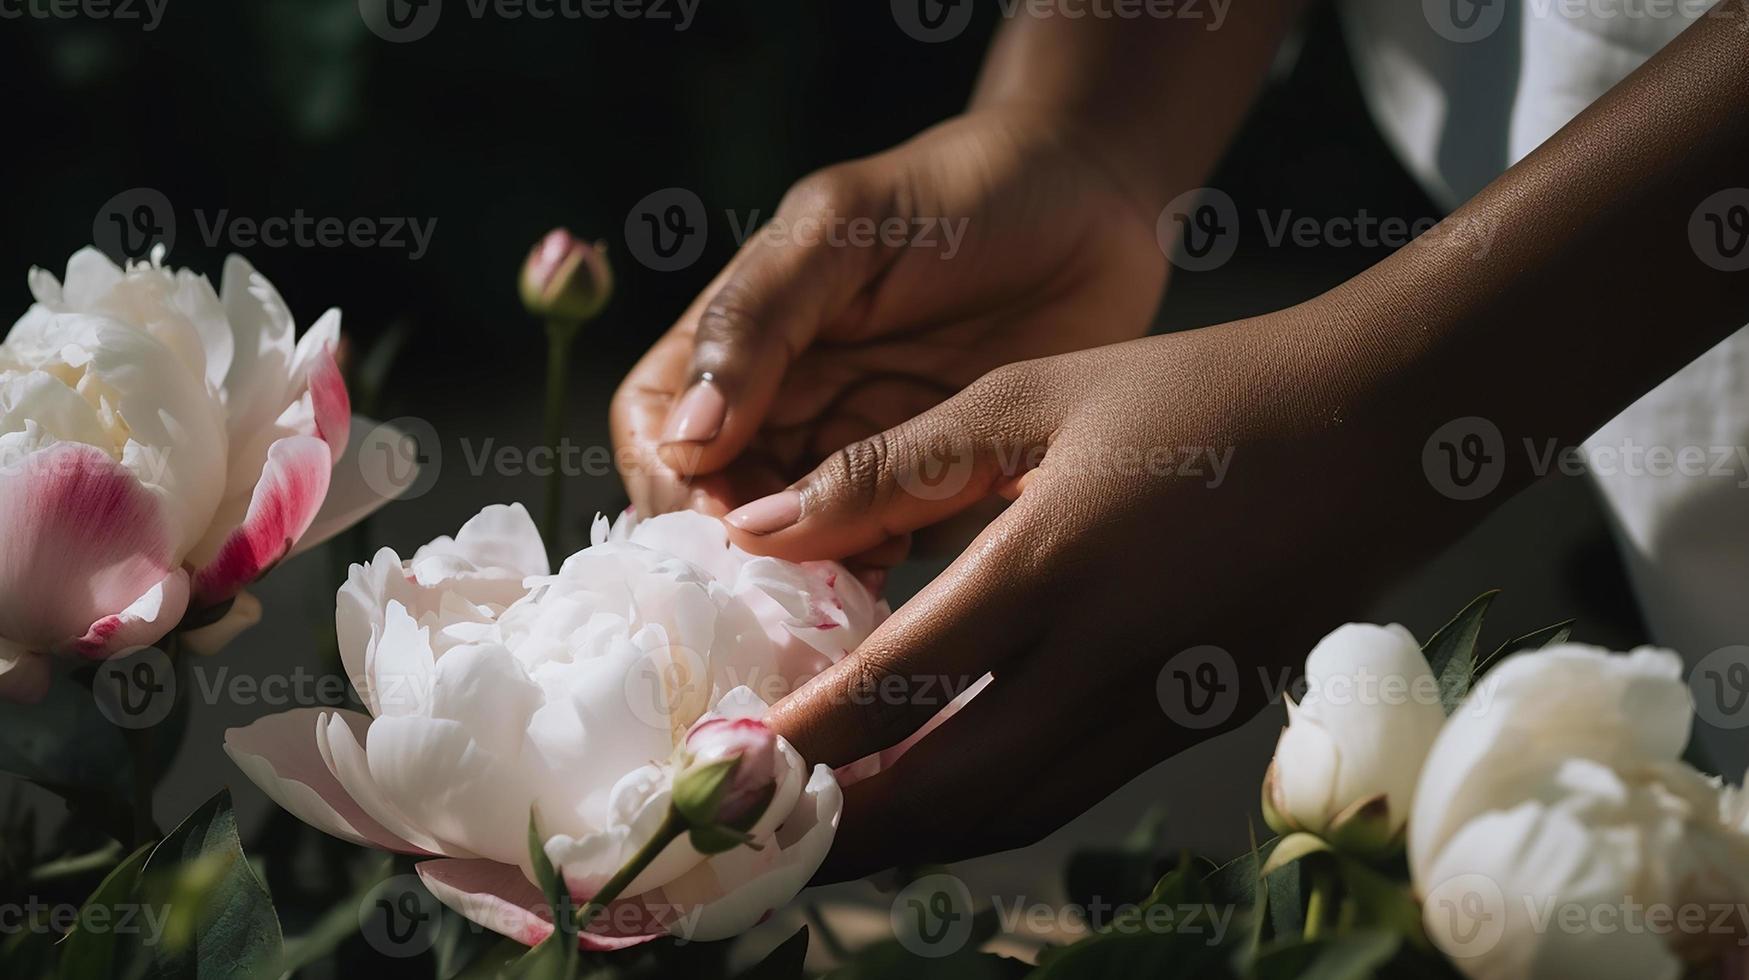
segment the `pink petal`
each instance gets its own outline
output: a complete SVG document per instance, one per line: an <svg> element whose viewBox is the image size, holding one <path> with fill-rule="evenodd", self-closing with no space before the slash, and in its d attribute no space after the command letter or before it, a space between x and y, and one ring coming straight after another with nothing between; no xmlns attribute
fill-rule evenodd
<svg viewBox="0 0 1749 980"><path fill-rule="evenodd" d="M332 460L328 444L312 436L289 436L273 443L242 524L229 535L211 562L196 572L194 582L194 608L205 608L229 598L283 557L310 525L325 496L329 483Z"/></svg>
<svg viewBox="0 0 1749 980"><path fill-rule="evenodd" d="M322 505L311 525L293 548L292 555L300 554L332 538L362 520L412 487L418 476L418 467L384 446L398 446L404 436L388 425L377 423L363 416L355 416L349 420L347 445L334 467L329 488Z"/></svg>
<svg viewBox="0 0 1749 980"><path fill-rule="evenodd" d="M35 651L58 649L87 633L95 622L124 610L173 571L179 558L170 553L169 533L159 499L142 487L133 474L95 446L59 442L0 469L0 637Z"/></svg>
<svg viewBox="0 0 1749 980"><path fill-rule="evenodd" d="M319 753L316 730L329 710L318 708L301 708L262 717L246 727L226 730L223 748L241 770L277 804L312 826L352 843L421 856L429 853L383 827L348 794Z"/></svg>
<svg viewBox="0 0 1749 980"><path fill-rule="evenodd" d="M342 374L331 351L323 350L315 354L309 369L308 382L317 434L329 445L332 463L337 463L347 447L351 422L349 397Z"/></svg>
<svg viewBox="0 0 1749 980"><path fill-rule="evenodd" d="M188 605L189 579L186 570L177 568L119 613L108 615L91 624L83 636L73 642L73 650L87 658L102 659L129 648L151 644L163 637L181 620Z"/></svg>
<svg viewBox="0 0 1749 980"><path fill-rule="evenodd" d="M415 867L422 880L434 896L467 919L531 947L545 940L553 930L550 910L541 891L515 866L482 859L445 859L425 861ZM593 951L608 951L634 946L666 934L658 914L636 899L624 899L611 903L579 938L580 948Z"/></svg>

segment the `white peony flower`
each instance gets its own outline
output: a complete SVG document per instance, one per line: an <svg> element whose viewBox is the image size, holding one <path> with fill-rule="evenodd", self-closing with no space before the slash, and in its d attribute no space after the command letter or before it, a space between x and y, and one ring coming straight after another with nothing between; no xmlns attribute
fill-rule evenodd
<svg viewBox="0 0 1749 980"><path fill-rule="evenodd" d="M434 895L470 919L532 945L551 931L526 850L531 807L547 837L545 851L578 901L589 899L652 835L668 809L679 747L702 717L748 718L863 640L885 612L854 578L829 562L801 565L750 556L731 545L719 520L694 513L596 523L594 543L549 575L541 540L525 510L515 505L487 507L451 538L438 538L404 562L387 549L353 571L339 594L337 625L343 659L368 713L306 709L267 717L226 734L226 748L245 773L288 810L317 827L354 842L434 857L418 868ZM594 949L628 945L668 932L705 940L735 935L795 895L817 868L833 838L841 802L839 787L825 766L809 771L788 743L778 741L773 799L749 832L760 848L739 847L707 858L683 837L666 848L583 938Z"/></svg>
<svg viewBox="0 0 1749 980"><path fill-rule="evenodd" d="M385 501L366 491L358 465L341 466L332 495L329 481L352 429L347 393L334 359L340 313L331 309L294 344L292 315L271 284L238 256L228 259L218 292L201 276L153 261L120 268L89 247L71 256L64 284L39 268L28 277L36 301L0 343L0 695L27 701L41 694L49 679L45 652L71 652L96 659L161 638L188 614L220 606L293 549L336 533Z"/></svg>
<svg viewBox="0 0 1749 980"><path fill-rule="evenodd" d="M1445 721L1436 679L1413 636L1400 625L1346 624L1320 641L1306 660L1307 694L1297 705L1287 700L1289 723L1283 730L1264 784L1265 817L1280 832L1304 831L1326 837L1339 846L1362 851L1381 851L1396 847L1409 814L1422 763Z"/></svg>
<svg viewBox="0 0 1749 980"><path fill-rule="evenodd" d="M1429 936L1470 978L1678 978L1687 972L1683 962L1714 959L1745 938L1738 904L1749 898L1749 848L1735 796L1721 797L1717 783L1679 761L1689 734L1692 706L1676 654L1647 648L1622 656L1578 644L1512 656L1482 680L1440 735L1422 773L1408 835L1411 870Z"/></svg>

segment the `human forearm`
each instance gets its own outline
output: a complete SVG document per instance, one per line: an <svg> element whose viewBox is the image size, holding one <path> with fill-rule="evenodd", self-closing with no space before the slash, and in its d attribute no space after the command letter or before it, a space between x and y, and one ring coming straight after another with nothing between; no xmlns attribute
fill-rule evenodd
<svg viewBox="0 0 1749 980"><path fill-rule="evenodd" d="M1351 382L1401 426L1404 440L1425 439L1437 422L1466 415L1485 415L1513 445L1519 436L1572 444L1749 319L1749 272L1723 271L1708 262L1709 242L1691 242L1690 227L1703 201L1724 189L1749 185L1749 3L1729 0L1415 244L1313 304L1336 324L1332 344L1350 349ZM1518 466L1506 478L1522 482L1532 475Z"/></svg>
<svg viewBox="0 0 1749 980"><path fill-rule="evenodd" d="M1059 4L1047 15L1029 14L1025 2L1000 30L985 63L971 108L1021 108L1054 118L1089 142L1143 208L1153 214L1180 192L1200 185L1218 162L1256 96L1279 47L1309 0L1226 0L1220 3L1142 5L1140 17L1068 17ZM1170 15L1150 16L1150 8Z"/></svg>

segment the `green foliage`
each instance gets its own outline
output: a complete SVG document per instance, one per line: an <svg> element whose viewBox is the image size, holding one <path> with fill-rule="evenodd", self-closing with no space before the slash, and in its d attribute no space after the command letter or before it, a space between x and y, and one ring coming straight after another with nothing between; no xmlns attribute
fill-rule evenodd
<svg viewBox="0 0 1749 980"><path fill-rule="evenodd" d="M1434 677L1438 680L1442 705L1449 715L1468 693L1476 671L1476 648L1485 615L1490 605L1499 594L1498 590L1491 590L1475 598L1448 623L1434 634L1423 647Z"/></svg>
<svg viewBox="0 0 1749 980"><path fill-rule="evenodd" d="M196 811L150 852L132 892L136 901L168 913L162 940L143 949L151 977L225 978L261 975L282 956L282 934L270 895L243 852L237 832L229 791L225 789Z"/></svg>

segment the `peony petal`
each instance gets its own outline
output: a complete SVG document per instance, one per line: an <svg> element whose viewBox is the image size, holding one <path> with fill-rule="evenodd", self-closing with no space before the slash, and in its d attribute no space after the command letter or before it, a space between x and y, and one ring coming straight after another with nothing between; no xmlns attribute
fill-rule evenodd
<svg viewBox="0 0 1749 980"><path fill-rule="evenodd" d="M86 634L94 622L124 610L171 573L176 565L163 512L157 497L142 487L134 475L96 447L60 442L0 468L0 625L0 638L39 651L59 648Z"/></svg>
<svg viewBox="0 0 1749 980"><path fill-rule="evenodd" d="M93 659L105 658L128 648L151 644L165 636L181 619L187 607L189 594L189 579L186 570L177 568L119 613L109 615L92 623L84 635L73 643L73 649L82 656Z"/></svg>
<svg viewBox="0 0 1749 980"><path fill-rule="evenodd" d="M368 716L352 711L335 711L318 719L317 744L320 755L345 792L367 814L392 834L429 853L470 858L474 855L446 845L411 822L387 796L371 774L366 748L374 724Z"/></svg>
<svg viewBox="0 0 1749 980"><path fill-rule="evenodd" d="M1408 837L1411 866L1419 878L1455 829L1484 811L1508 807L1531 797L1561 763L1574 758L1602 760L1621 770L1676 761L1686 744L1693 711L1689 687L1683 682L1681 660L1671 652L1643 648L1622 656L1578 643L1512 656L1486 675L1447 722L1427 758L1415 792Z"/></svg>
<svg viewBox="0 0 1749 980"><path fill-rule="evenodd" d="M231 597L281 559L309 526L326 494L332 462L327 445L315 437L293 436L274 442L243 522L224 540L215 557L195 574L195 608L205 608Z"/></svg>
<svg viewBox="0 0 1749 980"><path fill-rule="evenodd" d="M1638 889L1631 849L1611 846L1611 841L1570 814L1531 801L1483 815L1463 826L1417 886L1424 899L1423 921L1429 937L1466 976L1478 980L1560 980L1571 977L1618 977L1651 980L1675 980L1682 975L1681 965L1654 929L1628 927L1629 903L1656 908L1667 898ZM1616 913L1605 921L1611 927L1574 929L1563 923L1572 909L1589 915Z"/></svg>
<svg viewBox="0 0 1749 980"><path fill-rule="evenodd" d="M239 255L228 256L223 271L220 294L233 333L234 357L224 385L230 437L233 445L246 444L249 436L268 427L292 399L288 394L293 345L294 321L285 303L269 281Z"/></svg>
<svg viewBox="0 0 1749 980"><path fill-rule="evenodd" d="M519 502L508 505L489 505L465 523L455 537L440 536L418 550L411 561L417 573L422 559L440 556L456 557L481 570L506 570L521 578L549 575L550 568L541 534L526 509ZM421 574L421 582L432 584Z"/></svg>
<svg viewBox="0 0 1749 980"><path fill-rule="evenodd" d="M406 437L393 428L361 416L353 416L348 425L348 442L334 466L328 491L317 514L304 534L293 547L292 555L300 554L332 538L361 521L412 487L418 476L417 464L403 460L398 453L383 451L383 446L400 444Z"/></svg>
<svg viewBox="0 0 1749 980"><path fill-rule="evenodd" d="M308 383L317 435L327 443L330 448L332 462L337 463L348 446L351 420L349 395L341 372L331 352L324 350L316 354L308 376Z"/></svg>
<svg viewBox="0 0 1749 980"><path fill-rule="evenodd" d="M708 941L729 938L751 928L773 910L790 902L806 885L822 863L834 840L843 804L843 795L830 770L822 765L815 768L798 805L762 852L740 847L716 856L660 890L665 900L674 910L670 932L691 941Z"/></svg>
<svg viewBox="0 0 1749 980"><path fill-rule="evenodd" d="M375 820L349 795L321 757L316 733L328 711L317 708L301 708L263 717L245 727L226 730L223 748L241 770L276 803L311 826L352 843L405 853L427 855L432 852L413 845ZM359 715L355 724L366 728L370 720Z"/></svg>
<svg viewBox="0 0 1749 980"><path fill-rule="evenodd" d="M544 895L513 865L483 860L436 859L419 863L415 868L425 885L439 901L471 921L531 947L545 940L552 933L551 912ZM620 900L609 905L587 931L579 936L579 946L590 951L606 951L627 948L664 935L660 922L636 901Z"/></svg>
<svg viewBox="0 0 1749 980"><path fill-rule="evenodd" d="M1320 723L1307 717L1290 715L1290 723L1282 730L1275 752L1273 765L1277 795L1272 803L1282 815L1288 817L1301 827L1315 833L1323 833L1335 810L1349 801L1337 798L1335 792L1345 761L1337 745Z"/></svg>

